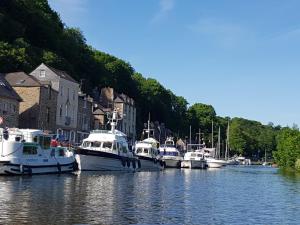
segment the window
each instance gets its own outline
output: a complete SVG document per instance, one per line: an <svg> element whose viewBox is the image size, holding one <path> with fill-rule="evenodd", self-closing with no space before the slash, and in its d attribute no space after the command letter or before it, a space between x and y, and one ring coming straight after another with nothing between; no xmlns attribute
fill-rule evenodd
<svg viewBox="0 0 300 225"><path fill-rule="evenodd" d="M48 124L50 121L50 109L48 106L46 109L46 120Z"/></svg>
<svg viewBox="0 0 300 225"><path fill-rule="evenodd" d="M87 108L87 101L88 100L84 99L84 104L83 108Z"/></svg>
<svg viewBox="0 0 300 225"><path fill-rule="evenodd" d="M51 99L52 91L50 85L48 88L48 97L50 101Z"/></svg>
<svg viewBox="0 0 300 225"><path fill-rule="evenodd" d="M148 152L148 149L144 149L144 153L147 154L148 154L149 150Z"/></svg>
<svg viewBox="0 0 300 225"><path fill-rule="evenodd" d="M96 142L91 142L91 147L100 147L101 146L101 142L94 141Z"/></svg>
<svg viewBox="0 0 300 225"><path fill-rule="evenodd" d="M68 114L68 104L66 104L66 114L64 115L68 116L69 112Z"/></svg>
<svg viewBox="0 0 300 225"><path fill-rule="evenodd" d="M40 77L44 78L46 75L46 71L44 70L40 70Z"/></svg>
<svg viewBox="0 0 300 225"><path fill-rule="evenodd" d="M84 141L82 146L85 147L90 147L90 142L89 141L85 141L85 143Z"/></svg>
<svg viewBox="0 0 300 225"><path fill-rule="evenodd" d="M112 145L112 142L103 142L103 146L101 147L111 149Z"/></svg>
<svg viewBox="0 0 300 225"><path fill-rule="evenodd" d="M143 152L143 149L142 148L138 148L136 151L137 155L138 154Z"/></svg>
<svg viewBox="0 0 300 225"><path fill-rule="evenodd" d="M23 148L23 154L26 155L36 155L37 153L37 146L31 145L24 145Z"/></svg>
<svg viewBox="0 0 300 225"><path fill-rule="evenodd" d="M51 140L51 136L39 136L39 142L40 146L44 149L48 149L50 148Z"/></svg>
<svg viewBox="0 0 300 225"><path fill-rule="evenodd" d="M75 90L73 90L73 100L75 100Z"/></svg>
<svg viewBox="0 0 300 225"><path fill-rule="evenodd" d="M61 118L62 115L62 105L60 105L59 114Z"/></svg>

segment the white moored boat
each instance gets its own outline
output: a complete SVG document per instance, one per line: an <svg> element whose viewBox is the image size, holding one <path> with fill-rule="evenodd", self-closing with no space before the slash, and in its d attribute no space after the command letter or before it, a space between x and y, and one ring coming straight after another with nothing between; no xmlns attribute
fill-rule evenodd
<svg viewBox="0 0 300 225"><path fill-rule="evenodd" d="M162 155L162 160L164 163L166 168L180 168L181 166L181 162L183 159L179 151L175 146L175 144L173 138L169 137L166 140L164 145L163 145L159 148L160 152L161 157Z"/></svg>
<svg viewBox="0 0 300 225"><path fill-rule="evenodd" d="M117 126L118 118L118 114L116 110L114 110L111 118L109 118L111 126L111 130L94 130L89 134L88 138L84 139L81 145L76 149L76 153L75 155L79 170L102 171L133 171L140 166L140 162L134 157L132 152L129 151L127 139L126 135L120 131L116 130L115 127Z"/></svg>
<svg viewBox="0 0 300 225"><path fill-rule="evenodd" d="M62 173L75 171L74 170L75 159L73 153L66 148L58 147L52 147L50 146L52 135L46 134L42 130L24 129L13 129L5 130L0 127L0 175L21 175L26 174L30 175L37 174Z"/></svg>
<svg viewBox="0 0 300 225"><path fill-rule="evenodd" d="M187 147L188 150L187 151L184 155L183 161L181 162L181 166L182 168L199 169L206 169L207 167L207 161L205 160L203 152L199 150L199 149L201 145L199 144L188 144ZM196 147L196 150L192 149Z"/></svg>
<svg viewBox="0 0 300 225"><path fill-rule="evenodd" d="M160 170L164 168L164 164L161 159L161 155L160 157L159 152L158 146L159 148L159 142L155 139L151 137L150 137L153 132L153 131L150 127L150 114L149 117L147 129L144 129L144 133L147 133L147 138L142 141L138 142L135 143L135 148L134 146L135 152L136 157L137 155L139 162L140 160L141 168L138 170L147 171L151 171Z"/></svg>
<svg viewBox="0 0 300 225"><path fill-rule="evenodd" d="M207 162L208 169L209 168L220 168L227 165L227 161L225 160L215 158L215 148L205 148L205 147L200 150L203 154L205 159Z"/></svg>
<svg viewBox="0 0 300 225"><path fill-rule="evenodd" d="M148 138L144 140L136 143L135 146L135 154L138 158L140 162L141 166L140 170L145 171L160 170L164 168L164 165L162 160L160 159L159 150L157 149L158 143L154 138Z"/></svg>

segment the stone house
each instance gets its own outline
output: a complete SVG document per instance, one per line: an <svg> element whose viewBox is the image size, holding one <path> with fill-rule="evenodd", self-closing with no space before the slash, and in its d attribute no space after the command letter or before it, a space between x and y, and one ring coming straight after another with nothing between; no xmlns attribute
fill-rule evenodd
<svg viewBox="0 0 300 225"><path fill-rule="evenodd" d="M1 128L10 127L18 127L19 111L19 104L22 100L20 97L6 80L4 74L0 74L0 115L2 122L0 125Z"/></svg>
<svg viewBox="0 0 300 225"><path fill-rule="evenodd" d="M99 98L99 102L101 106L94 110L94 119L98 121L102 121L102 125L105 125L105 117L109 108L110 113L114 108L118 108L119 114L122 119L118 124L118 129L127 135L130 144L134 144L136 137L136 109L134 100L128 96L124 94L119 94L115 92L113 88L107 87L101 89L101 93Z"/></svg>
<svg viewBox="0 0 300 225"><path fill-rule="evenodd" d="M40 81L34 77L27 74L23 72L17 72L13 73L9 73L5 75L6 80L7 80L16 92L24 100L20 103L19 116L19 128L25 128L47 130L52 132L56 132L56 107L52 107L57 103L57 91L53 90L51 86L51 82L47 81Z"/></svg>
<svg viewBox="0 0 300 225"><path fill-rule="evenodd" d="M65 139L71 142L76 142L77 121L78 105L78 98L79 86L78 82L73 79L69 74L64 71L53 68L42 63L42 64L33 71L30 74L42 82L50 82L53 89L58 93L57 97L56 110L56 133L61 136Z"/></svg>
<svg viewBox="0 0 300 225"><path fill-rule="evenodd" d="M93 99L85 94L79 91L78 96L78 107L77 124L77 128L76 143L81 143L81 141L89 135L91 129L93 129L93 119L92 121L93 115Z"/></svg>

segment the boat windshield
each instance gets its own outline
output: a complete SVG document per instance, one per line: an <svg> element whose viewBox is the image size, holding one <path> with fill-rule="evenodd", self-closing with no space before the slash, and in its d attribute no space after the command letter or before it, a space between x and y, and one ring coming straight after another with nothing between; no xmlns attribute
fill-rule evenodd
<svg viewBox="0 0 300 225"><path fill-rule="evenodd" d="M111 149L112 147L112 142L103 142L102 148L106 148Z"/></svg>
<svg viewBox="0 0 300 225"><path fill-rule="evenodd" d="M143 149L141 148L137 148L136 153L138 154L143 152Z"/></svg>

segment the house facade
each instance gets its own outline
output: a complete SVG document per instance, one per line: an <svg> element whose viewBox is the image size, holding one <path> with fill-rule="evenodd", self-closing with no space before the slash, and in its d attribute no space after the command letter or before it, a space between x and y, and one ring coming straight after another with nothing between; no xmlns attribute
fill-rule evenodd
<svg viewBox="0 0 300 225"><path fill-rule="evenodd" d="M71 142L75 143L76 141L77 122L78 104L78 100L79 84L68 74L64 71L53 68L42 63L42 64L29 74L42 82L50 82L53 90L57 91L56 113L56 133L61 136L65 139Z"/></svg>
<svg viewBox="0 0 300 225"><path fill-rule="evenodd" d="M22 100L20 97L6 80L4 74L0 74L0 115L1 119L0 128L11 127L18 127L19 113L19 104Z"/></svg>
<svg viewBox="0 0 300 225"><path fill-rule="evenodd" d="M57 99L57 91L53 90L50 82L42 82L34 77L27 74L23 72L16 72L12 73L5 74L6 79L16 92L23 100L20 104L19 115L19 128L23 128L36 129L46 130L51 132L55 132L56 128L56 108L52 105L56 105Z"/></svg>
<svg viewBox="0 0 300 225"><path fill-rule="evenodd" d="M93 115L93 99L85 94L84 94L80 92L78 94L78 107L77 122L77 126L76 143L81 143L83 139L87 137L92 129L93 129L93 119L92 121Z"/></svg>

